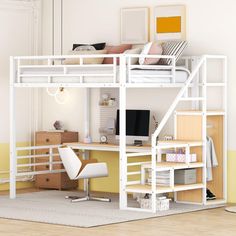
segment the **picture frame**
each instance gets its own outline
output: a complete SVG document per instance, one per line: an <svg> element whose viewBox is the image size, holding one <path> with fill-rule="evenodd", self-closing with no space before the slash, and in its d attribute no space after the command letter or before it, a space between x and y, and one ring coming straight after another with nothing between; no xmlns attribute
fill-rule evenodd
<svg viewBox="0 0 236 236"><path fill-rule="evenodd" d="M120 40L122 44L143 44L149 41L149 8L147 7L141 7L139 8L122 8L121 11L121 19L120 17L121 23L121 38Z"/></svg>
<svg viewBox="0 0 236 236"><path fill-rule="evenodd" d="M177 40L186 40L186 9L185 5L159 5L154 8L154 38L156 41Z"/></svg>

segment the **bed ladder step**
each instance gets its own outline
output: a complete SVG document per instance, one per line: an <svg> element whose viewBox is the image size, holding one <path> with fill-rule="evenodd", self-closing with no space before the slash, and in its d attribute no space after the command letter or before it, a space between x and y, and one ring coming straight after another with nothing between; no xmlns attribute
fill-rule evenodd
<svg viewBox="0 0 236 236"><path fill-rule="evenodd" d="M179 101L202 101L206 99L203 97L184 97L179 99L181 100Z"/></svg>

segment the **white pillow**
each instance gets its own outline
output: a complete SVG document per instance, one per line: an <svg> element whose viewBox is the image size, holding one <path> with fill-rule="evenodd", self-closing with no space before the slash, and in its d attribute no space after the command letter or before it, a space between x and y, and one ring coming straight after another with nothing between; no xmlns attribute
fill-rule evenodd
<svg viewBox="0 0 236 236"><path fill-rule="evenodd" d="M150 49L152 45L152 42L148 42L150 43L145 44L142 50L141 55L144 57L140 57L139 60L139 64L142 65L145 63L145 56L148 55Z"/></svg>
<svg viewBox="0 0 236 236"><path fill-rule="evenodd" d="M134 48L132 49L127 50L123 53L126 54L140 54L142 50L142 48ZM131 60L131 65L138 64L139 58L137 57L132 57Z"/></svg>

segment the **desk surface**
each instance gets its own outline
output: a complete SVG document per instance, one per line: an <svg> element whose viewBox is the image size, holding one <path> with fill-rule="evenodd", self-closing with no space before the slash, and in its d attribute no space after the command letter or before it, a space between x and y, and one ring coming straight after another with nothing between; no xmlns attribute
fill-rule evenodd
<svg viewBox="0 0 236 236"><path fill-rule="evenodd" d="M74 149L89 150L106 151L110 151L119 152L119 145L117 144L104 144L93 142L95 143L86 143L78 142L74 142L72 143L63 143L66 145ZM127 146L127 152L151 152L151 146L149 145L146 145L142 146Z"/></svg>

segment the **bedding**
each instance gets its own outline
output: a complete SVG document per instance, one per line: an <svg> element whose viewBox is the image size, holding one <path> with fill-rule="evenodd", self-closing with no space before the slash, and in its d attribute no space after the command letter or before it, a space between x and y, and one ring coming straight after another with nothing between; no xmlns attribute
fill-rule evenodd
<svg viewBox="0 0 236 236"><path fill-rule="evenodd" d="M75 83L79 81L80 77L79 75L83 75L83 81L86 83L113 83L113 71L111 66L101 68L70 68L68 71L68 75L77 74L77 77L69 76L65 78L61 76L52 77L52 82L63 83ZM140 83L172 83L172 78L166 78L165 76L171 74L171 70L158 69L147 69L143 70L136 68L130 71L131 82ZM51 68L47 68L41 67L43 68L22 68L21 70L22 78L22 82L27 83L43 83L48 81L48 76L43 77L37 76L38 75L49 75L53 76L58 75L63 75L63 68L59 67ZM182 67L176 67L176 83L184 83L187 79L190 73L188 70ZM117 76L116 82L119 82L119 66L117 66ZM163 75L163 77L154 77L158 74L159 75ZM30 76L30 75L36 75L34 78ZM94 76L94 74L101 75L99 76Z"/></svg>

